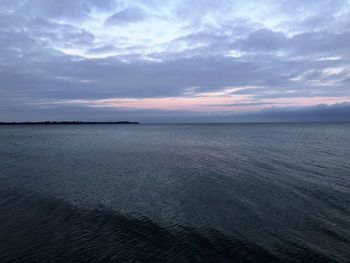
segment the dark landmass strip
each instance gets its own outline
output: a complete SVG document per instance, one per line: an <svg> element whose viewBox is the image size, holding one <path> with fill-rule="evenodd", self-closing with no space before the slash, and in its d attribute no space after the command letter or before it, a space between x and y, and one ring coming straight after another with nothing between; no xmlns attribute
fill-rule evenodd
<svg viewBox="0 0 350 263"><path fill-rule="evenodd" d="M63 125L70 125L75 124L73 125L90 124L139 124L139 122L120 121L116 122L94 122L76 121L47 121L43 122L0 122L0 125Z"/></svg>

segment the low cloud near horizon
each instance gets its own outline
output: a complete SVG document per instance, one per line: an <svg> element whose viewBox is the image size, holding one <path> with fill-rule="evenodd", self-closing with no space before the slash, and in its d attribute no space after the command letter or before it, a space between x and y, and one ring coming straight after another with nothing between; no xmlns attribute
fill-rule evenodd
<svg viewBox="0 0 350 263"><path fill-rule="evenodd" d="M179 0L171 1L149 0L145 1L99 0L0 0L0 121L71 120L97 120L101 121L126 120L146 122L238 122L293 121L350 121L350 0L329 0L311 1L289 0L239 1Z"/></svg>

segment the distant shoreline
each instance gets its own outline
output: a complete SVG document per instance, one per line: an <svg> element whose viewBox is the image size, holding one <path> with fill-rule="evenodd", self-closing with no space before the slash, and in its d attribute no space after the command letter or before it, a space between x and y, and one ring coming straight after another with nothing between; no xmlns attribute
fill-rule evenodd
<svg viewBox="0 0 350 263"><path fill-rule="evenodd" d="M0 125L77 125L96 124L117 124L121 125L134 124L141 124L138 122L123 121L111 122L95 122L77 121L47 121L43 122L0 122Z"/></svg>

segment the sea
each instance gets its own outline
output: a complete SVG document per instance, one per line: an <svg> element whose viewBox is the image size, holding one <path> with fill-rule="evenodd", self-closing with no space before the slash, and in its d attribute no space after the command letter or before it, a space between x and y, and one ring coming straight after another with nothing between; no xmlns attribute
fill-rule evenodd
<svg viewBox="0 0 350 263"><path fill-rule="evenodd" d="M0 126L0 262L350 262L350 123L266 123L262 124L211 124L69 125L20 125Z"/></svg>

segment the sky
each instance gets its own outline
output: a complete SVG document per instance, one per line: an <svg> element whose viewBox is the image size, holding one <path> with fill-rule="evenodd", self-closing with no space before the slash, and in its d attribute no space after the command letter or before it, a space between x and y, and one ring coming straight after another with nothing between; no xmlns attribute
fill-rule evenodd
<svg viewBox="0 0 350 263"><path fill-rule="evenodd" d="M315 1L295 0L171 0L132 0L0 0L0 121L84 120L89 121L112 121L125 120L147 122L243 122L276 121L350 121L350 0L319 0Z"/></svg>

